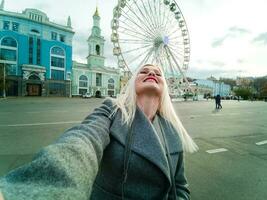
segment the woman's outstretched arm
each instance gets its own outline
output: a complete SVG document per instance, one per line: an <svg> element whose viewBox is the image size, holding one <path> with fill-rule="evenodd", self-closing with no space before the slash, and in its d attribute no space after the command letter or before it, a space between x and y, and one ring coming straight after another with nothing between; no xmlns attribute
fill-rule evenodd
<svg viewBox="0 0 267 200"><path fill-rule="evenodd" d="M111 114L113 109L111 100L105 100L101 106L93 111L93 113L86 117L82 123L66 131L55 143L44 148L38 153L31 163L12 171L0 180L0 189L5 199L6 200L33 200L46 200L55 199L59 200L63 199L88 200L90 195L93 183L97 174L99 165L105 148L109 143L109 130L111 122Z"/></svg>

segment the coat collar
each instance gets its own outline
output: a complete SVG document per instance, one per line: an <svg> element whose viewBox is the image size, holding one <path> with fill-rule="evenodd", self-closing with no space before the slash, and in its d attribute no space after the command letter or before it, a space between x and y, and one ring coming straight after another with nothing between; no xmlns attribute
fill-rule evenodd
<svg viewBox="0 0 267 200"><path fill-rule="evenodd" d="M133 123L133 142L131 150L147 159L149 161L156 165L165 175L171 184L170 172L168 162L166 157L165 152L158 138L157 134L153 128L151 123L142 111L138 107L136 110L135 117ZM125 124L122 123L121 112L119 111L116 115L110 130L113 137L114 137L121 143L125 146L126 140L126 136L130 128ZM169 145L170 153L176 152L180 151L178 150L179 144L178 140L177 135L165 119L157 115L157 119L161 122L168 145ZM160 130L155 129L159 132Z"/></svg>

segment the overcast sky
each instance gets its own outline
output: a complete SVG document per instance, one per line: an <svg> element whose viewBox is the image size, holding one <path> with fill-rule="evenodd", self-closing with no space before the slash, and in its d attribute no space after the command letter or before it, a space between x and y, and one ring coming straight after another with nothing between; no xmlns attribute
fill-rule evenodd
<svg viewBox="0 0 267 200"><path fill-rule="evenodd" d="M191 40L191 59L188 72L188 75L197 78L206 78L212 75L217 78L221 77L252 76L262 76L267 75L267 25L266 21L267 17L267 0L261 0L176 0L182 11L187 23ZM5 0L5 9L9 11L21 12L26 8L36 8L46 13L51 21L62 24L67 24L67 16L71 16L72 22L72 26L75 32L73 43L73 59L80 62L86 62L86 57L88 53L87 39L90 34L92 23L92 16L95 12L96 4L98 4L101 21L102 34L106 40L105 46L106 66L114 66L116 58L112 56L112 44L110 41L111 30L110 25L113 7L117 4L117 0L97 0L79 0L66 0L62 1L46 0Z"/></svg>

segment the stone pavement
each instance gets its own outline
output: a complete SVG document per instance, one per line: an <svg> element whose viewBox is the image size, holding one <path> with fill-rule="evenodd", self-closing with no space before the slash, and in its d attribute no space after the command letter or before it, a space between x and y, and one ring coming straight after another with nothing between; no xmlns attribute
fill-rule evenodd
<svg viewBox="0 0 267 200"><path fill-rule="evenodd" d="M267 141L267 102L231 101L222 101L223 110L218 111L214 110L215 104L213 100L203 101L174 102L175 108L188 132L192 135L200 149L197 153L191 154L186 153L186 172L192 193L192 199L215 200L249 200L253 199L261 200L265 200L267 196L267 178L266 174L267 164L267 144L263 141ZM67 129L78 123L102 101L101 99L57 98L9 98L0 102L0 176L5 174L10 170L30 161L33 155L42 147L51 143Z"/></svg>

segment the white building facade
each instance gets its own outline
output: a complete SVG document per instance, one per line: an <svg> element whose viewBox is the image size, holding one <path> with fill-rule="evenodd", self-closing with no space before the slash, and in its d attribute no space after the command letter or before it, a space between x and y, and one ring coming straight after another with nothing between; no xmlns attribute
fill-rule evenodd
<svg viewBox="0 0 267 200"><path fill-rule="evenodd" d="M87 41L88 43L88 50L87 63L80 63L73 60L72 77L72 96L80 96L86 93L88 93L93 96L97 97L108 96L116 96L120 91L120 73L118 68L105 67L104 47L105 41L104 36L101 36L100 21L100 17L97 8L93 17L93 23L92 31Z"/></svg>

